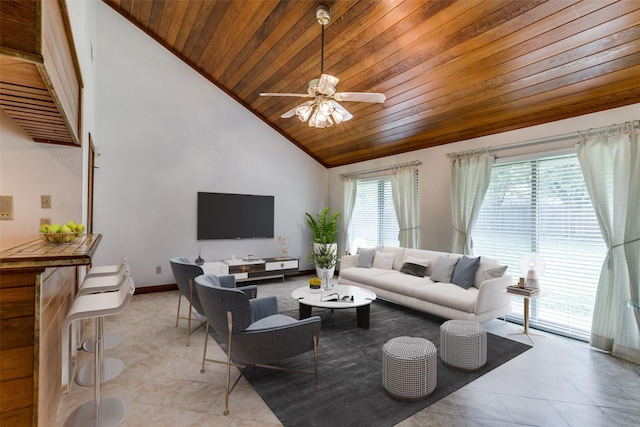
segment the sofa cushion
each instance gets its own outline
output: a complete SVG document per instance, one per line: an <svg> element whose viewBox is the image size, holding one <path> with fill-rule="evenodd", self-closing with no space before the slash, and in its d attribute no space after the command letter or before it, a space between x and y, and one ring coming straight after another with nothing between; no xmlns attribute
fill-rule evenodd
<svg viewBox="0 0 640 427"><path fill-rule="evenodd" d="M442 256L440 256L433 267L432 272L430 277L433 282L450 282L456 265L458 261L457 259L448 259Z"/></svg>
<svg viewBox="0 0 640 427"><path fill-rule="evenodd" d="M411 262L405 262L400 270L401 273L407 274L419 277L425 277L426 266L422 264L419 264ZM425 262L427 261L422 261Z"/></svg>
<svg viewBox="0 0 640 427"><path fill-rule="evenodd" d="M393 270L399 271L403 264L405 248L385 246L382 248L382 252L387 253L393 253L395 256L393 266Z"/></svg>
<svg viewBox="0 0 640 427"><path fill-rule="evenodd" d="M478 288L480 287L481 283L487 280L504 276L508 266L496 264L488 266L483 269L482 268L481 264L476 274L474 286Z"/></svg>
<svg viewBox="0 0 640 427"><path fill-rule="evenodd" d="M373 279L380 276L387 275L399 275L400 273L394 270L386 270L375 268L350 268L346 269L341 269L339 276L346 279L368 285L373 285Z"/></svg>
<svg viewBox="0 0 640 427"><path fill-rule="evenodd" d="M392 269L395 257L395 254L391 253L388 253L377 251L374 257L372 267L377 268L388 270Z"/></svg>
<svg viewBox="0 0 640 427"><path fill-rule="evenodd" d="M416 289L433 284L428 277L420 277L404 274L394 270L393 273L389 274L380 275L371 278L371 286L391 292L411 297L413 297Z"/></svg>
<svg viewBox="0 0 640 427"><path fill-rule="evenodd" d="M358 258L357 267L372 268L373 262L377 248L366 249L364 248L358 248L357 252Z"/></svg>
<svg viewBox="0 0 640 427"><path fill-rule="evenodd" d="M474 283L476 272L480 263L480 257L471 258L464 255L457 261L451 280L451 282L465 289L469 289Z"/></svg>
<svg viewBox="0 0 640 427"><path fill-rule="evenodd" d="M438 282L416 288L413 296L418 299L426 301L435 304L470 313L474 312L479 290L473 287L468 290L466 290L455 284L443 282Z"/></svg>

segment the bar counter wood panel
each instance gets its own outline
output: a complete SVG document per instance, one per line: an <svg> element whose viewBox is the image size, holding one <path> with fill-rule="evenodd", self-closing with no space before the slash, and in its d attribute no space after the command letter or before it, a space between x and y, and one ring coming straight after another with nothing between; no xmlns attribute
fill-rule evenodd
<svg viewBox="0 0 640 427"><path fill-rule="evenodd" d="M102 235L88 235L77 239L73 244L55 245L38 240L1 252L0 258L0 425L5 426L49 425L55 419L61 395L61 327L77 291L77 266L89 266Z"/></svg>

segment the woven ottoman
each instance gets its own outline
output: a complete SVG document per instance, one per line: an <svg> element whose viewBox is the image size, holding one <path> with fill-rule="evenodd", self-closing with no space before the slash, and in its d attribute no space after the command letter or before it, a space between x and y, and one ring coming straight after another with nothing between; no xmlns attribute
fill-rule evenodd
<svg viewBox="0 0 640 427"><path fill-rule="evenodd" d="M483 325L473 321L459 320L449 320L441 325L440 332L440 356L444 364L449 367L454 369L466 371L473 371L478 369L485 365L487 358L487 332Z"/></svg>
<svg viewBox="0 0 640 427"><path fill-rule="evenodd" d="M437 350L434 344L427 339L403 336L394 338L385 343L383 347L382 380L385 391L393 398L406 401L416 401L424 399L432 393L437 383Z"/></svg>

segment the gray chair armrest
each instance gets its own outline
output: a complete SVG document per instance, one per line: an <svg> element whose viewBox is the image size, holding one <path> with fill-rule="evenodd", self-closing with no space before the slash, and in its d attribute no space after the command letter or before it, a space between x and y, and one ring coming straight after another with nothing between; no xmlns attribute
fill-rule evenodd
<svg viewBox="0 0 640 427"><path fill-rule="evenodd" d="M237 289L243 292L251 299L257 298L258 289L257 285L247 285L249 286L239 287Z"/></svg>
<svg viewBox="0 0 640 427"><path fill-rule="evenodd" d="M220 280L220 285L221 287L230 288L236 288L236 280L234 275L226 275L222 276L218 276L219 282Z"/></svg>
<svg viewBox="0 0 640 427"><path fill-rule="evenodd" d="M266 297L253 299L249 300L251 310L252 318L252 323L256 321L271 315L278 314L277 299L274 295L269 297Z"/></svg>

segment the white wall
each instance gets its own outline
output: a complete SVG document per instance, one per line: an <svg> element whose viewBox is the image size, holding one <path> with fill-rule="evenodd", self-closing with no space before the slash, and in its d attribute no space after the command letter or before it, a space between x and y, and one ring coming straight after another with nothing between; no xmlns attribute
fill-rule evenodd
<svg viewBox="0 0 640 427"><path fill-rule="evenodd" d="M83 96L81 132L80 136L82 147L68 147L34 142L3 110L0 114L0 194L14 196L14 219L0 221L0 249L6 249L38 238L38 231L41 218L49 218L55 223L65 223L71 220L75 222L86 222L86 168L88 133L92 131L94 122L93 105L93 68L90 58L90 46L91 34L95 29L95 2L73 1L67 3L84 85ZM40 195L52 195L52 209L41 209Z"/></svg>
<svg viewBox="0 0 640 427"><path fill-rule="evenodd" d="M49 218L55 223L65 223L69 221L80 222L82 213L81 191L82 187L82 150L77 147L67 147L48 144L35 143L4 111L0 111L0 194L13 196L14 212L13 220L0 220L0 249L7 249L38 238L38 232L40 225L40 218ZM40 195L52 195L52 209L41 209Z"/></svg>
<svg viewBox="0 0 640 427"><path fill-rule="evenodd" d="M453 231L451 217L450 186L450 164L446 154L487 147L495 147L542 138L564 135L592 128L599 128L622 122L640 119L640 104L618 108L518 130L467 140L452 144L425 149L399 155L331 169L329 175L329 203L335 209L341 210L342 199L339 174L372 169L419 159L423 163L419 167L420 181L420 215L421 221L420 248L444 251L450 251L453 243ZM577 139L557 143L545 144L514 150L505 150L498 153L498 157L502 157L539 152L576 146Z"/></svg>
<svg viewBox="0 0 640 427"><path fill-rule="evenodd" d="M267 195L275 195L275 239L222 240L204 241L203 259L210 261L251 254L264 257L278 255L277 236L289 237L289 255L302 258L301 269L312 269L311 264L304 259L311 246L311 234L305 223L304 212L318 212L326 205L328 198L327 170L106 5L98 4L96 124L95 144L100 156L96 158L94 232L104 234L95 259L98 264L115 262L122 254L128 257L137 286L174 283L168 260L176 255L196 259L196 196L198 191ZM161 266L162 274L156 274L156 266Z"/></svg>

